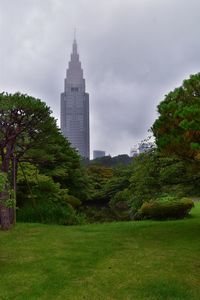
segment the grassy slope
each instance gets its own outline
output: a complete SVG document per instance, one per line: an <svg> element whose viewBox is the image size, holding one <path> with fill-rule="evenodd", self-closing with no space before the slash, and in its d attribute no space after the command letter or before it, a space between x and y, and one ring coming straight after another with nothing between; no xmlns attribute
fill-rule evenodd
<svg viewBox="0 0 200 300"><path fill-rule="evenodd" d="M167 299L171 300L176 299L200 299L200 207L199 203L193 211L193 218L179 221L157 222L146 221L142 222L130 222L67 227L61 226L34 224L18 224L11 232L0 232L0 299L49 299L85 299L89 300L102 299Z"/></svg>

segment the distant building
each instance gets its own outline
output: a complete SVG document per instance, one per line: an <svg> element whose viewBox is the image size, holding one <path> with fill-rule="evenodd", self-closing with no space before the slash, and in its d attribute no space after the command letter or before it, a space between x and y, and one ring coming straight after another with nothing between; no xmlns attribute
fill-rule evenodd
<svg viewBox="0 0 200 300"><path fill-rule="evenodd" d="M100 158L100 157L104 157L106 155L105 151L99 150L94 150L93 153L93 159Z"/></svg>
<svg viewBox="0 0 200 300"><path fill-rule="evenodd" d="M130 152L130 156L133 157L135 157L142 153L145 153L149 151L154 147L154 143L152 142L142 142L138 144L138 146L135 145L135 146L131 148Z"/></svg>
<svg viewBox="0 0 200 300"><path fill-rule="evenodd" d="M74 39L73 46L73 50L71 56L64 84L64 91L61 95L61 130L64 136L69 140L73 147L77 149L82 157L88 159L90 156L89 147L90 149L89 134L89 94L85 92L85 80L83 77L83 71L81 67L81 63L79 60L79 56L77 50L77 44L76 39Z"/></svg>

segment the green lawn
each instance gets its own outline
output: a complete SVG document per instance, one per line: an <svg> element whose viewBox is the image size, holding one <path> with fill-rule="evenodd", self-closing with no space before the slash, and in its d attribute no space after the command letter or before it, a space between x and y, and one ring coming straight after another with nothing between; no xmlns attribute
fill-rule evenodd
<svg viewBox="0 0 200 300"><path fill-rule="evenodd" d="M159 300L188 299L200 299L200 203L192 210L192 218L179 221L154 222L149 221L135 222L124 222L65 227L61 226L34 224L18 224L11 232L0 232L0 299L30 300L35 299L71 299L85 299L89 300L102 299L155 299Z"/></svg>

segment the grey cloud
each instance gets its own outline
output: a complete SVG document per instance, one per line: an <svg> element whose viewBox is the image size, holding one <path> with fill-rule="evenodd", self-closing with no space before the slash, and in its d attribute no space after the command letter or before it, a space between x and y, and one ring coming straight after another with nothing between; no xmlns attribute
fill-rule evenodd
<svg viewBox="0 0 200 300"><path fill-rule="evenodd" d="M70 55L73 36L73 28L77 25L77 37L80 56L86 80L87 89L90 94L91 120L91 150L98 148L112 154L129 153L130 147L137 143L148 135L148 131L157 115L155 106L163 99L164 95L181 83L189 75L199 71L200 59L200 43L199 39L200 17L200 4L198 0L183 1L179 0L104 0L100 1L84 0L9 0L0 0L0 89L13 92L18 90L43 99L52 108L55 117L59 119L60 93L62 92L65 73Z"/></svg>

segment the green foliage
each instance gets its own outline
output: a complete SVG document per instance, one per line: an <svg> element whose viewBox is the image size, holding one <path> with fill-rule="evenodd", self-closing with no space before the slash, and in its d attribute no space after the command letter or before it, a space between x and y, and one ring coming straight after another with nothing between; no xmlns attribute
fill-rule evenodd
<svg viewBox="0 0 200 300"><path fill-rule="evenodd" d="M29 96L18 93L12 94L0 93L0 146L1 166L1 170L7 174L12 173L12 180L17 174L12 167L14 159L16 163L23 158L24 159L29 150L37 143L38 150L44 147L42 145L46 145L51 136L54 132L58 132L55 119L51 115L50 108L46 106L46 104L40 100ZM0 212L3 216L1 219L1 227L4 231L11 227L11 222L8 207L13 204L9 197L8 184L5 185L4 195L8 195L7 199L0 198Z"/></svg>
<svg viewBox="0 0 200 300"><path fill-rule="evenodd" d="M129 184L130 170L128 166L117 166L119 167L113 169L99 165L90 165L87 169L91 182L91 187L93 191L92 196L92 200L100 201L103 200L107 203L113 198L116 193L126 188Z"/></svg>
<svg viewBox="0 0 200 300"><path fill-rule="evenodd" d="M60 184L53 181L51 177L38 173L36 177L32 176L32 182L29 177L29 186L32 192L30 196L28 189L26 195L23 189L24 196L23 194L24 200L22 204L22 194L18 194L21 199L21 204L19 208L17 216L19 221L30 222L55 223L60 224L75 224L75 212L71 205L68 204L68 190L60 188Z"/></svg>
<svg viewBox="0 0 200 300"><path fill-rule="evenodd" d="M43 200L40 200L34 208L30 203L26 203L23 208L19 208L17 212L17 217L18 221L23 222L32 222L52 224L69 225L75 224L77 223L76 218L76 214L73 208L69 205L60 203L56 201L55 201L47 199Z"/></svg>
<svg viewBox="0 0 200 300"><path fill-rule="evenodd" d="M87 201L83 203L80 209L85 213L89 222L101 222L117 220L128 220L128 215L126 211L130 210L119 208L118 206L130 205L124 201L121 205L120 202L115 204L114 198L116 194L121 192L125 190L129 185L129 180L131 172L129 166L119 166L113 169L100 165L93 164L86 167L90 180L91 194L91 198Z"/></svg>
<svg viewBox="0 0 200 300"><path fill-rule="evenodd" d="M140 208L144 202L148 202L152 199L156 199L167 195L171 197L178 197L179 199L186 196L190 197L198 196L200 193L200 170L198 165L195 161L184 160L173 155L167 156L162 154L156 149L152 149L151 151L141 154L133 159L133 163L128 166L123 166L113 169L111 176L107 178L103 176L104 172L101 166L89 166L90 170L95 171L90 173L94 189L93 196L91 203L87 202L87 206L92 204L93 208L84 210L91 220L92 213L93 215L93 219L106 220L108 210L112 220L127 220L132 218L136 218L136 213ZM104 212L106 216L102 216Z"/></svg>
<svg viewBox="0 0 200 300"><path fill-rule="evenodd" d="M126 154L122 154L117 156L112 157L110 156L111 155L98 158L95 159L90 161L90 164L101 165L107 167L115 167L128 165L132 162L132 158L130 157Z"/></svg>
<svg viewBox="0 0 200 300"><path fill-rule="evenodd" d="M115 168L112 172L112 176L107 178L102 175L102 166L93 166L91 170L95 171L92 178L94 191L91 205L96 206L92 208L90 213L89 209L85 210L86 215L97 210L104 220L102 213L102 207L106 208L105 216L109 206L110 210L108 214L112 215L112 219L119 220L127 220L133 217L145 201L146 202L167 195L180 198L187 196L195 196L200 194L200 171L197 164L192 161L187 161L175 156L165 156L160 154L156 149L152 149L150 152L144 153L133 159L133 161L131 165Z"/></svg>
<svg viewBox="0 0 200 300"><path fill-rule="evenodd" d="M156 150L150 152L139 155L134 161L132 165L132 174L130 180L130 185L128 188L131 194L131 200L132 212L134 215L144 202L160 197L164 195L176 196L180 198L186 196L190 196L199 195L200 193L199 185L200 181L200 171L197 164L191 161L186 161L179 158L173 156L167 157L162 155Z"/></svg>
<svg viewBox="0 0 200 300"><path fill-rule="evenodd" d="M87 173L89 177L90 181L91 192L91 198L94 199L100 199L104 198L103 191L106 184L113 176L113 171L111 168L105 167L101 165L97 165L93 164L95 165L89 165L87 168Z"/></svg>
<svg viewBox="0 0 200 300"><path fill-rule="evenodd" d="M15 207L16 203L15 196L13 189L10 188L10 185L8 179L7 173L3 172L0 171L0 193L4 192L3 193L4 195L1 199L1 204L8 208L12 208ZM6 193L5 191L6 189Z"/></svg>
<svg viewBox="0 0 200 300"><path fill-rule="evenodd" d="M70 204L71 206L75 208L80 206L81 205L81 201L77 198L72 195L67 195L66 200L66 202Z"/></svg>
<svg viewBox="0 0 200 300"><path fill-rule="evenodd" d="M132 165L132 174L131 174L129 190L132 195L131 199L132 213L134 214L141 206L143 202L149 200L153 197L157 197L161 192L161 186L159 174L159 161L154 151L142 154L135 158L134 162Z"/></svg>
<svg viewBox="0 0 200 300"><path fill-rule="evenodd" d="M5 186L7 182L7 174L5 172L1 172L0 170L0 192L2 192L5 188Z"/></svg>
<svg viewBox="0 0 200 300"><path fill-rule="evenodd" d="M45 103L40 100L27 95L19 94L21 93L10 94L0 93L0 108L1 106L0 115L0 144L1 148L5 151L1 151L2 167L4 167L5 159L9 162L14 152L17 158L22 157L28 149L31 149L35 144L37 138L37 146L38 148L45 145L48 141L52 133L57 131L56 122L54 118L50 116L51 112L49 107L47 107ZM5 170L6 173L9 170Z"/></svg>
<svg viewBox="0 0 200 300"><path fill-rule="evenodd" d="M128 189L124 189L124 190L117 192L114 197L113 197L109 203L111 210L114 214L118 220L130 220L131 213L130 206L131 208L130 203L131 195L129 190Z"/></svg>
<svg viewBox="0 0 200 300"><path fill-rule="evenodd" d="M177 154L179 157L193 159L199 161L200 159L200 73L197 74L190 76L190 79L184 81L182 86L169 93L165 98L158 106L159 117L152 126L152 130L156 139L156 143L159 150L168 155L171 154Z"/></svg>
<svg viewBox="0 0 200 300"><path fill-rule="evenodd" d="M99 167L94 165L93 169L89 170L93 191L92 199L99 204L109 205L114 218L120 218L120 213L123 220L123 210L126 218L130 217L129 205L131 205L131 216L135 214L145 202L165 196L176 197L181 198L185 196L195 196L200 194L200 73L195 75L191 76L189 80L184 81L183 86L168 94L158 107L159 117L155 122L152 129L156 139L157 149L152 148L148 153L144 153L133 159L133 161L130 165L123 168L119 167L117 173L115 168L112 175L108 178L102 175L101 165L107 166L111 166L111 157L104 157L96 160L92 163L99 163Z"/></svg>
<svg viewBox="0 0 200 300"><path fill-rule="evenodd" d="M18 220L29 222L58 223L56 224L74 224L77 222L75 210L72 208L81 204L80 200L73 196L68 194L68 189L62 189L60 184L58 182L54 182L51 177L40 173L37 167L29 163L24 163L19 165L22 167L19 169L18 184L18 206L19 208L17 216L18 216ZM27 175L24 179L24 172Z"/></svg>
<svg viewBox="0 0 200 300"><path fill-rule="evenodd" d="M117 193L122 191L129 187L130 183L129 179L130 179L132 173L131 166L119 166L113 170L113 175L110 179L106 181L105 185L103 187L102 192L102 196L110 201Z"/></svg>
<svg viewBox="0 0 200 300"><path fill-rule="evenodd" d="M188 215L189 211L194 207L194 202L190 199L185 198L179 199L175 198L177 197L171 197L167 196L165 197L161 197L155 200L152 200L148 202L143 203L143 204L138 212L142 219L153 219L157 220L174 219L179 219L183 218ZM136 216L138 219L138 214Z"/></svg>
<svg viewBox="0 0 200 300"><path fill-rule="evenodd" d="M1 170L13 177L14 174L11 168L11 161L15 158L17 171L21 161L31 163L18 180L18 205L21 211L28 205L32 202L34 209L38 206L45 200L41 207L41 211L46 206L48 212L50 207L55 211L55 204L57 201L57 208L61 205L69 206L69 203L73 203L74 207L80 205L80 200L87 199L89 194L88 179L85 171L81 164L80 158L76 150L71 147L69 142L65 139L56 125L56 121L51 115L50 108L43 102L30 96L18 93L12 94L0 93L0 140ZM10 227L8 212L7 210L7 217L3 219L7 227ZM2 204L11 206L11 199L9 197ZM26 180L20 178L27 176ZM59 217L57 212L53 214ZM64 210L60 207L61 211Z"/></svg>
<svg viewBox="0 0 200 300"><path fill-rule="evenodd" d="M87 175L84 168L81 164L80 158L77 152L70 146L69 142L65 139L61 133L57 131L53 133L49 139L47 144L42 147L42 156L41 151L37 144L27 153L27 157L30 157L31 161L38 164L37 165L40 172L53 178L54 181L60 183L61 187L69 189L69 193L74 195L82 200L87 199L88 195L88 180Z"/></svg>
<svg viewBox="0 0 200 300"><path fill-rule="evenodd" d="M10 196L11 197L7 199L3 201L2 201L5 206L5 207L10 208L11 208L15 207L16 203L16 202L15 198Z"/></svg>

